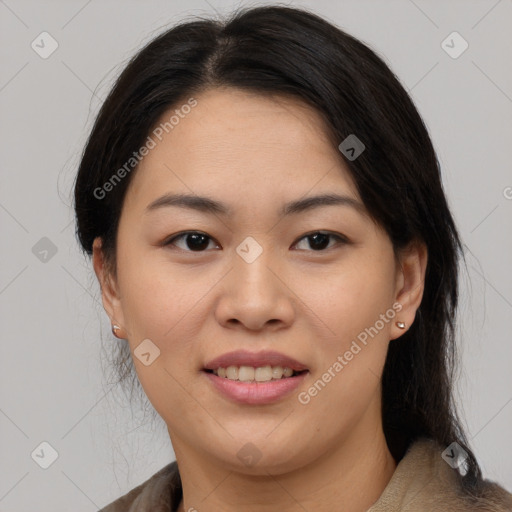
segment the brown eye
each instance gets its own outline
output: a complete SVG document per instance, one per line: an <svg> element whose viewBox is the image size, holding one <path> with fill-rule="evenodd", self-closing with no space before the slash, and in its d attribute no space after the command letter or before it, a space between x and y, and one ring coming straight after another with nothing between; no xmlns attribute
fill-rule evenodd
<svg viewBox="0 0 512 512"><path fill-rule="evenodd" d="M299 240L309 240L309 248L306 248L306 250L312 250L317 252L325 250L326 248L330 248L329 245L330 239L336 239L340 243L347 243L348 241L345 237L332 233L327 233L318 231L306 235Z"/></svg>
<svg viewBox="0 0 512 512"><path fill-rule="evenodd" d="M192 252L205 252L203 251L208 248L208 243L214 239L205 234L200 232L188 231L190 232L184 232L173 237L167 240L164 244L166 246L171 245L175 245L179 248L185 251ZM181 247L175 243L179 240L183 240L184 242Z"/></svg>

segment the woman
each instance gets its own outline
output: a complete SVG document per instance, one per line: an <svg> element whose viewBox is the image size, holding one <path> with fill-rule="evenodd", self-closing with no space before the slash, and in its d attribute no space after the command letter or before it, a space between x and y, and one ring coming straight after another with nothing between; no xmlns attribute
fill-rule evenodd
<svg viewBox="0 0 512 512"><path fill-rule="evenodd" d="M365 45L312 13L278 6L242 10L224 24L207 19L180 24L153 40L129 62L102 107L83 154L75 189L77 232L82 247L91 256L113 332L131 353L137 378L151 403L166 424L177 460L102 510L114 511L348 510L353 511L512 510L512 496L498 485L484 480L453 407L451 384L460 241L444 195L437 159L426 129L409 96L383 61Z"/></svg>

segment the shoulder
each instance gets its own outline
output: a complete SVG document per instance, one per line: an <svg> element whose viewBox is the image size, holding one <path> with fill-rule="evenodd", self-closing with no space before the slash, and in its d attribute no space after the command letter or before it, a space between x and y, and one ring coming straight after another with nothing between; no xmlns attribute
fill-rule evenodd
<svg viewBox="0 0 512 512"><path fill-rule="evenodd" d="M391 511L412 512L426 512L444 510L449 510L453 512L512 512L512 495L496 483L484 480L478 493L473 495L465 491L462 487L458 470L451 467L441 455L445 449L432 440L420 439L413 443L397 467L392 477L381 496L367 512L387 512Z"/></svg>
<svg viewBox="0 0 512 512"><path fill-rule="evenodd" d="M181 483L178 470L177 462L174 461L161 469L144 482L100 510L100 512L135 512L141 510L150 510L153 512L173 512L181 499Z"/></svg>
<svg viewBox="0 0 512 512"><path fill-rule="evenodd" d="M474 507L471 510L486 512L512 512L512 494L507 491L497 483L488 480L484 480L482 489L478 496L470 496L467 498L468 502Z"/></svg>

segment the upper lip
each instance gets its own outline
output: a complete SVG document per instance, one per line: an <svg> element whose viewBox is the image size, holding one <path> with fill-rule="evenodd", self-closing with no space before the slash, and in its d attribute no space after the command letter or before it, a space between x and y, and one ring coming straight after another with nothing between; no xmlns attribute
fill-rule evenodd
<svg viewBox="0 0 512 512"><path fill-rule="evenodd" d="M244 350L238 350L232 352L226 353L219 356L210 361L205 365L204 369L211 370L215 370L219 368L226 368L230 366L248 366L252 367L273 366L278 366L287 367L297 371L308 370L307 366L300 362L290 357L275 351L261 351L256 353Z"/></svg>

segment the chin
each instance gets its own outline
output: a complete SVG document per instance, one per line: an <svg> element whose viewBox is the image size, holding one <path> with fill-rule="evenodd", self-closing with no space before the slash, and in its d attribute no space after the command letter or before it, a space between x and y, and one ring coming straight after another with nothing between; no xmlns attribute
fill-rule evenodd
<svg viewBox="0 0 512 512"><path fill-rule="evenodd" d="M290 443L290 447L284 445L278 438L273 443L267 438L259 436L258 440L250 441L246 433L243 440L237 442L233 442L231 447L217 454L211 454L222 460L224 465L228 470L249 475L259 475L263 476L284 474L299 469L307 463L308 456L305 452L307 447L298 446L297 443ZM226 454L233 454L234 456L226 457Z"/></svg>

